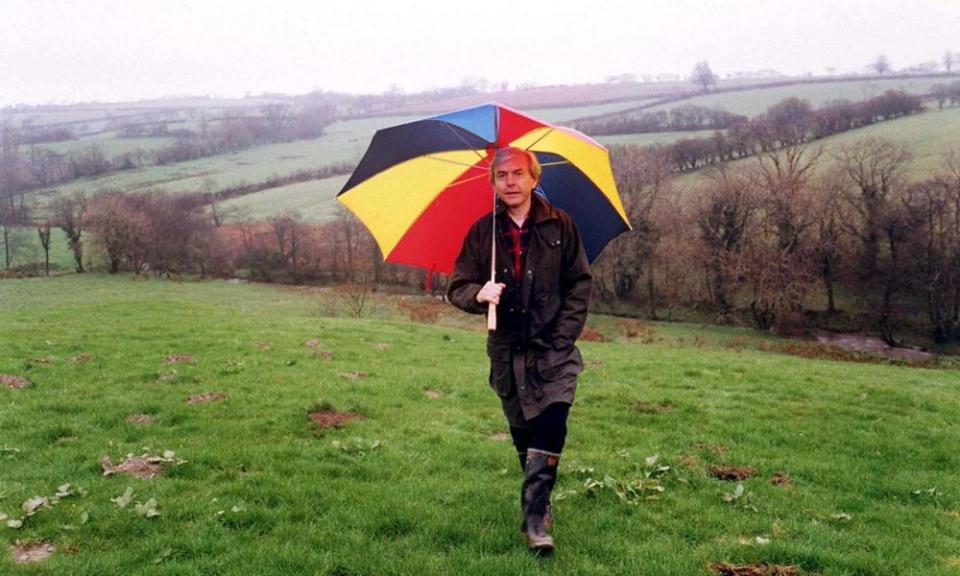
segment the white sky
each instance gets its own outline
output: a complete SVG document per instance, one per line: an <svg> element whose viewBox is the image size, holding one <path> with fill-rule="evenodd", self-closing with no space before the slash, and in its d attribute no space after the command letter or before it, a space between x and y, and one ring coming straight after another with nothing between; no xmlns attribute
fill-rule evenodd
<svg viewBox="0 0 960 576"><path fill-rule="evenodd" d="M395 84L408 91L460 84L466 76L510 83L565 84L601 81L609 74L673 72L687 77L695 62L706 58L717 73L772 68L788 74L860 71L881 52L895 68L941 59L947 49L960 53L960 0L537 0L487 1L440 0L348 1L234 0L0 0L0 105L103 100L128 100L179 94L235 96L265 92L303 93L316 89L356 92L381 92Z"/></svg>

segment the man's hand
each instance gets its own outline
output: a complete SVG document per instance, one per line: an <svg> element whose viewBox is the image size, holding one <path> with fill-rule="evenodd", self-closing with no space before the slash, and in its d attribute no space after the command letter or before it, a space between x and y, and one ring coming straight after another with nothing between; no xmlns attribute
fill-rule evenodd
<svg viewBox="0 0 960 576"><path fill-rule="evenodd" d="M495 305L499 305L500 296L506 284L501 283L496 283L492 281L488 281L476 295L476 301L480 303L491 303Z"/></svg>

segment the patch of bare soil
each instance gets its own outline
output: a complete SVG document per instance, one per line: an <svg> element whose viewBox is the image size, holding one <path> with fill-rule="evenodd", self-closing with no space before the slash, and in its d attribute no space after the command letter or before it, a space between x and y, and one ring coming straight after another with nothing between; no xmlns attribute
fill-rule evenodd
<svg viewBox="0 0 960 576"><path fill-rule="evenodd" d="M309 348L315 349L320 347L322 344L319 340L315 339L311 339L306 342L305 345Z"/></svg>
<svg viewBox="0 0 960 576"><path fill-rule="evenodd" d="M15 563L22 564L41 562L50 556L56 550L52 544L44 542L21 542L19 540L10 546L12 556Z"/></svg>
<svg viewBox="0 0 960 576"><path fill-rule="evenodd" d="M673 408L671 405L659 403L647 402L638 402L633 405L634 410L644 413L665 413L670 412Z"/></svg>
<svg viewBox="0 0 960 576"><path fill-rule="evenodd" d="M125 417L126 422L141 425L147 425L152 424L156 422L156 418L150 415L144 414L132 414Z"/></svg>
<svg viewBox="0 0 960 576"><path fill-rule="evenodd" d="M438 399L442 397L443 396L442 392L439 391L434 389L428 389L426 390L425 391L425 395L430 398L433 399Z"/></svg>
<svg viewBox="0 0 960 576"><path fill-rule="evenodd" d="M339 374L340 378L351 379L357 379L365 377L369 375L365 372L359 371L354 371L352 372Z"/></svg>
<svg viewBox="0 0 960 576"><path fill-rule="evenodd" d="M108 475L120 473L130 475L137 478L146 479L153 478L162 474L162 468L160 464L161 459L157 458L127 456L125 460L118 465L114 465L109 456L103 456L100 461L101 467L103 471L103 475Z"/></svg>
<svg viewBox="0 0 960 576"><path fill-rule="evenodd" d="M771 484L779 486L788 487L793 484L787 472L783 471L778 471L773 474L771 480Z"/></svg>
<svg viewBox="0 0 960 576"><path fill-rule="evenodd" d="M89 354L80 354L72 357L71 360L75 363L84 363L89 361L94 357Z"/></svg>
<svg viewBox="0 0 960 576"><path fill-rule="evenodd" d="M196 362L194 356L190 354L172 354L166 356L163 361L164 363L169 365L183 363L188 363L192 364Z"/></svg>
<svg viewBox="0 0 960 576"><path fill-rule="evenodd" d="M271 342L260 342L258 343L257 344L257 348L261 350L269 350L273 347Z"/></svg>
<svg viewBox="0 0 960 576"><path fill-rule="evenodd" d="M708 451L714 454L718 455L722 455L728 453L728 447L721 445L710 445L703 443L697 443L693 445L693 448L699 451Z"/></svg>
<svg viewBox="0 0 960 576"><path fill-rule="evenodd" d="M324 351L318 350L314 352L314 356L325 360L329 360L333 359L333 353L329 351Z"/></svg>
<svg viewBox="0 0 960 576"><path fill-rule="evenodd" d="M0 385L4 385L11 389L19 390L29 386L29 381L23 377L5 374L0 374Z"/></svg>
<svg viewBox="0 0 960 576"><path fill-rule="evenodd" d="M676 457L676 460L680 463L685 465L689 467L696 467L699 463L699 459L696 455L683 454Z"/></svg>
<svg viewBox="0 0 960 576"><path fill-rule="evenodd" d="M226 398L226 394L221 392L208 392L190 396L186 399L186 403L190 404L194 404L218 401Z"/></svg>
<svg viewBox="0 0 960 576"><path fill-rule="evenodd" d="M821 331L815 335L818 342L830 345L844 350L906 360L923 362L932 358L933 354L916 349L910 348L891 347L880 338L867 336L860 334L846 334Z"/></svg>
<svg viewBox="0 0 960 576"><path fill-rule="evenodd" d="M708 565L709 568L721 576L799 576L799 571L795 566L789 565L779 565L762 563L746 565L735 565L723 562L724 563L713 563Z"/></svg>
<svg viewBox="0 0 960 576"><path fill-rule="evenodd" d="M722 465L711 465L710 472L715 478L723 480L733 480L737 481L756 476L758 474L757 470L750 466L741 467Z"/></svg>
<svg viewBox="0 0 960 576"><path fill-rule="evenodd" d="M331 411L324 411L320 412L308 413L308 419L320 429L327 429L340 427L347 422L354 420L361 420L365 418L359 414Z"/></svg>
<svg viewBox="0 0 960 576"><path fill-rule="evenodd" d="M373 348L378 351L382 351L387 349L388 347L389 349L390 344L383 342L379 342L374 344Z"/></svg>
<svg viewBox="0 0 960 576"><path fill-rule="evenodd" d="M500 431L492 434L488 437L490 440L500 442L508 440L510 437L507 432Z"/></svg>

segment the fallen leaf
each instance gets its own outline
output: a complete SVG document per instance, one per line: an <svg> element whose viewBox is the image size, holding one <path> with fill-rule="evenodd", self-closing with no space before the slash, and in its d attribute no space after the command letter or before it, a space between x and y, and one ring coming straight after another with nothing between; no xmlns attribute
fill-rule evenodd
<svg viewBox="0 0 960 576"><path fill-rule="evenodd" d="M118 509L122 509L126 507L132 500L134 493L132 487L127 487L124 493L116 498L112 498L111 501L114 502Z"/></svg>
<svg viewBox="0 0 960 576"><path fill-rule="evenodd" d="M21 508L25 515L28 516L35 514L37 510L43 507L48 507L51 505L46 497L36 496L23 502Z"/></svg>
<svg viewBox="0 0 960 576"><path fill-rule="evenodd" d="M147 518L155 517L160 515L160 513L157 509L157 504L156 499L152 498L144 503L137 503L135 506L136 513Z"/></svg>

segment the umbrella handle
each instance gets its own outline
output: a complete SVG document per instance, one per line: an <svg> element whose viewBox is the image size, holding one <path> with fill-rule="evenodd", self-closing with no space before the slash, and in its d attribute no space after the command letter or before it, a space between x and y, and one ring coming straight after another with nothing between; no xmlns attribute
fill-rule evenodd
<svg viewBox="0 0 960 576"><path fill-rule="evenodd" d="M487 329L490 331L496 331L497 327L496 306L495 304L490 303L488 308L487 323Z"/></svg>
<svg viewBox="0 0 960 576"><path fill-rule="evenodd" d="M491 258L490 279L491 283L496 281L495 277L496 239L496 197L494 194L493 229L491 247ZM488 303L487 326L488 331L497 331L496 303Z"/></svg>

